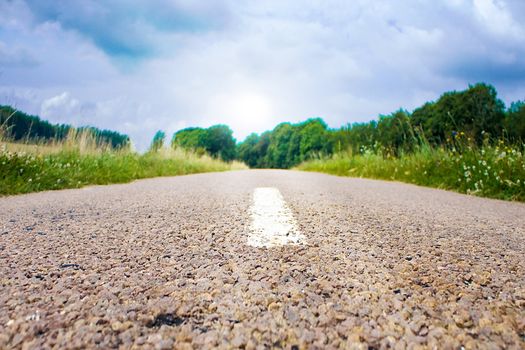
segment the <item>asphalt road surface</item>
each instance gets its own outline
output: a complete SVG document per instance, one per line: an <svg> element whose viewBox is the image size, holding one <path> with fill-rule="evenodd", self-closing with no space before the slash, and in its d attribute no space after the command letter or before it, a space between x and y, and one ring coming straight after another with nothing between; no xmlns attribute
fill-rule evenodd
<svg viewBox="0 0 525 350"><path fill-rule="evenodd" d="M525 204L478 198L404 184L288 171L252 170L143 180L123 185L101 186L0 198L0 348L206 348L285 349L376 348L525 349Z"/></svg>

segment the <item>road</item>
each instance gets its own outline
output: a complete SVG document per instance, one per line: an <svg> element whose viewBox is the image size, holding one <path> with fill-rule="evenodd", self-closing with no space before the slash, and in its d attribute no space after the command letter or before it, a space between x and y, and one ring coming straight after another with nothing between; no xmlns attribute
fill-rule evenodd
<svg viewBox="0 0 525 350"><path fill-rule="evenodd" d="M0 198L0 348L189 348L301 349L306 348L444 348L525 348L525 204L479 198L404 184L300 172L271 170L251 170L143 180L123 185L101 186Z"/></svg>

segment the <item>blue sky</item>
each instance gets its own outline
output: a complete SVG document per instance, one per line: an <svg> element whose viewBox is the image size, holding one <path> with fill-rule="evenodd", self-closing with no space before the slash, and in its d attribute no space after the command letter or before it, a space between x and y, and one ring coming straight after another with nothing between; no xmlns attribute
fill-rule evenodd
<svg viewBox="0 0 525 350"><path fill-rule="evenodd" d="M332 128L350 122L367 121L402 107L410 110L429 100L434 100L444 91L467 88L468 84L483 81L494 85L507 105L512 101L525 99L525 4L523 0L450 0L432 1L410 0L339 0L267 1L223 0L210 1L146 0L0 0L0 104L10 104L54 122L82 125L88 124L129 134L139 151L146 148L156 130L163 129L170 135L180 128L224 123L231 126L236 137L242 140L250 131L260 132L272 128L281 121L299 121L311 117L322 116Z"/></svg>

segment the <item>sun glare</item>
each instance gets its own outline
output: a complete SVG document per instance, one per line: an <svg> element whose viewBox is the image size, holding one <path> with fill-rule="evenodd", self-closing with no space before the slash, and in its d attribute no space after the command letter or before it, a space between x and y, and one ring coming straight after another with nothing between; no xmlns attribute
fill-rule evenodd
<svg viewBox="0 0 525 350"><path fill-rule="evenodd" d="M271 105L267 98L261 95L255 94L240 94L233 97L229 102L230 106L228 107L229 112L236 122L243 124L248 124L254 126L264 124L264 122L271 118Z"/></svg>
<svg viewBox="0 0 525 350"><path fill-rule="evenodd" d="M252 132L261 132L272 128L275 121L273 108L271 100L262 94L250 92L242 92L240 93L235 93L218 95L210 101L209 108L209 115L218 122L228 124L234 131L236 137L242 139ZM219 115L216 111L220 111Z"/></svg>

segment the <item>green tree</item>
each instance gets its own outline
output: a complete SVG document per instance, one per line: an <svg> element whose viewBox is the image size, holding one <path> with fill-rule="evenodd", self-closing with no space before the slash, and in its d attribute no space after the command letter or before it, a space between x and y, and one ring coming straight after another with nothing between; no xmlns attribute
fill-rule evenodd
<svg viewBox="0 0 525 350"><path fill-rule="evenodd" d="M211 155L215 157L219 157L226 161L230 161L235 158L236 146L236 142L233 136L233 132L228 126L224 125L216 125L207 129L206 149Z"/></svg>
<svg viewBox="0 0 525 350"><path fill-rule="evenodd" d="M9 106L0 106L0 127L7 137L15 141L27 141L31 142L48 141L60 141L65 139L72 127L71 125L61 124L52 124L45 120L41 120L38 116L28 115ZM120 148L129 147L130 141L128 136L111 130L103 130L89 126L78 127L79 131L87 130L94 136L97 143L100 144L109 145L114 148Z"/></svg>
<svg viewBox="0 0 525 350"><path fill-rule="evenodd" d="M208 134L207 130L202 128L196 127L190 127L177 132L173 135L171 143L172 147L181 147L185 149L190 149L196 151L205 151L207 146L207 140Z"/></svg>
<svg viewBox="0 0 525 350"><path fill-rule="evenodd" d="M399 110L388 116L381 116L377 125L378 131L378 140L383 147L394 154L398 155L402 151L411 151L415 143L414 134L410 122L410 118L407 111Z"/></svg>
<svg viewBox="0 0 525 350"><path fill-rule="evenodd" d="M266 168L270 167L268 157L268 149L270 144L270 140L271 132L269 131L265 131L267 132L262 133L258 142L255 147L256 152L259 156L256 167L259 168Z"/></svg>
<svg viewBox="0 0 525 350"><path fill-rule="evenodd" d="M359 152L363 146L370 149L374 147L378 139L377 122L373 120L373 121L366 123L355 123L344 126L330 133L332 139L333 149L336 152L346 151L349 150L355 154Z"/></svg>
<svg viewBox="0 0 525 350"><path fill-rule="evenodd" d="M326 123L320 118L308 120L300 126L300 153L299 161L303 161L317 155L332 153L332 140L329 138ZM298 163L296 160L293 165Z"/></svg>
<svg viewBox="0 0 525 350"><path fill-rule="evenodd" d="M161 130L157 131L153 138L149 151L152 152L156 152L160 150L164 145L165 140L166 136L165 132Z"/></svg>
<svg viewBox="0 0 525 350"><path fill-rule="evenodd" d="M257 167L260 163L260 159L266 155L259 153L260 149L257 147L261 139L261 137L255 133L252 133L241 143L237 147L237 157L250 167L253 168Z"/></svg>
<svg viewBox="0 0 525 350"><path fill-rule="evenodd" d="M434 103L428 103L414 111L412 117L412 125L422 129L427 137L432 143L437 144L443 143L455 132L462 131L468 134L479 143L482 143L484 133L488 133L493 136L497 136L501 133L505 114L505 108L504 104L497 96L496 89L490 85L479 83L468 88L467 90L459 92L454 91L445 93Z"/></svg>
<svg viewBox="0 0 525 350"><path fill-rule="evenodd" d="M289 158L289 152L288 152L293 132L294 132L293 127L290 123L281 123L274 128L270 135L270 142L268 146L268 151L267 158L268 166L272 168L288 168L291 166L291 162Z"/></svg>
<svg viewBox="0 0 525 350"><path fill-rule="evenodd" d="M525 101L518 101L513 103L512 103L509 109L506 114L504 125L506 136L513 142L525 142Z"/></svg>

